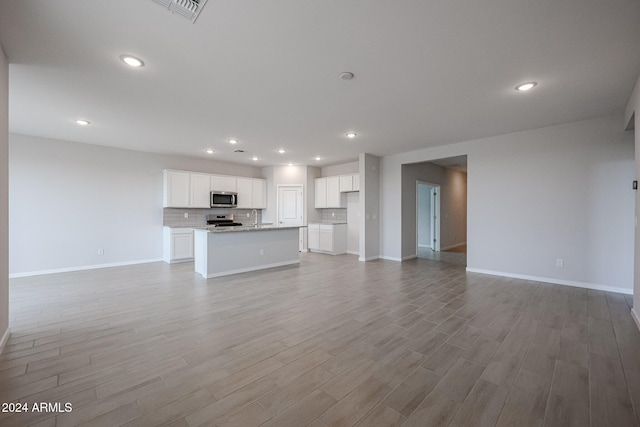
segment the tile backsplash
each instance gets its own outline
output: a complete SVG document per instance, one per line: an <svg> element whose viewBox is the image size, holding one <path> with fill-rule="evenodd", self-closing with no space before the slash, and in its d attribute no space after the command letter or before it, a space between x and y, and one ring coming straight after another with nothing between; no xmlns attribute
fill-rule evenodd
<svg viewBox="0 0 640 427"><path fill-rule="evenodd" d="M251 215L252 209L201 209L179 208L163 208L163 225L171 227L181 227L206 226L206 216L210 214L227 215L234 215L234 221L248 225L253 223L253 217L247 217L247 214ZM262 223L262 211L258 208L258 222ZM184 218L184 213L188 213L188 218Z"/></svg>
<svg viewBox="0 0 640 427"><path fill-rule="evenodd" d="M321 210L321 218L322 222L326 222L347 223L347 208L340 208L332 209L326 208Z"/></svg>

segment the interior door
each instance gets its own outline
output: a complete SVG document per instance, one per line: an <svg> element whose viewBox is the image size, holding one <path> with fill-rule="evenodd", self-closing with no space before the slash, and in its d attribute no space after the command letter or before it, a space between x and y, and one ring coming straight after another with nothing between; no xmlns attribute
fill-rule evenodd
<svg viewBox="0 0 640 427"><path fill-rule="evenodd" d="M291 226L303 226L303 186L278 186L278 226L282 227Z"/></svg>

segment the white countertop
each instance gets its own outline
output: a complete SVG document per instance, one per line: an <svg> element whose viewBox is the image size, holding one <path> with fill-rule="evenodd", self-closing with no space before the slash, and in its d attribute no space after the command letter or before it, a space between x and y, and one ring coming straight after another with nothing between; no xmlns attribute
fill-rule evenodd
<svg viewBox="0 0 640 427"><path fill-rule="evenodd" d="M212 233L244 232L251 231L280 230L291 229L298 229L298 226L278 227L274 225L260 225L256 226L250 225L248 226L243 226L221 227L191 227L195 230L204 231Z"/></svg>

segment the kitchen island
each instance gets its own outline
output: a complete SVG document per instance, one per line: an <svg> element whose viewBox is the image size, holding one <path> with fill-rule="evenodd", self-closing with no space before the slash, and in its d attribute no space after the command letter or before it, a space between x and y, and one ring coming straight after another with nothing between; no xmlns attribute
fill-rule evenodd
<svg viewBox="0 0 640 427"><path fill-rule="evenodd" d="M194 256L195 271L205 278L210 278L299 263L299 227L280 227L264 226L221 227L194 228Z"/></svg>

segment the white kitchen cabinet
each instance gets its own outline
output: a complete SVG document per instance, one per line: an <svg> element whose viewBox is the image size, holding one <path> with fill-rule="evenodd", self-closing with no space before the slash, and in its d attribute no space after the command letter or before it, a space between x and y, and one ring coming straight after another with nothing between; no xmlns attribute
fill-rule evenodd
<svg viewBox="0 0 640 427"><path fill-rule="evenodd" d="M212 191L237 192L237 177L231 176L211 175L211 182L210 186Z"/></svg>
<svg viewBox="0 0 640 427"><path fill-rule="evenodd" d="M327 208L327 199L326 178L320 178L315 180L315 208Z"/></svg>
<svg viewBox="0 0 640 427"><path fill-rule="evenodd" d="M340 193L340 184L339 177L328 177L326 178L319 178L315 180L315 208L342 208L346 207L346 197Z"/></svg>
<svg viewBox="0 0 640 427"><path fill-rule="evenodd" d="M267 196L266 198L267 190L267 184L266 180L262 179L253 179L252 188L253 195L252 200L252 208L259 209L267 209Z"/></svg>
<svg viewBox="0 0 640 427"><path fill-rule="evenodd" d="M353 191L353 175L347 175L343 176L339 176L339 191L342 192L349 192Z"/></svg>
<svg viewBox="0 0 640 427"><path fill-rule="evenodd" d="M163 260L167 263L172 263L193 261L194 257L194 238L193 229L189 228L179 228L163 227Z"/></svg>
<svg viewBox="0 0 640 427"><path fill-rule="evenodd" d="M237 196L238 201L237 208L252 209L253 189L253 180L250 178L237 178Z"/></svg>
<svg viewBox="0 0 640 427"><path fill-rule="evenodd" d="M351 175L344 175L339 177L340 192L350 192L359 191L359 174L353 174Z"/></svg>
<svg viewBox="0 0 640 427"><path fill-rule="evenodd" d="M194 208L210 208L210 196L211 186L210 188L211 181L210 174L190 173L190 202L189 207Z"/></svg>
<svg viewBox="0 0 640 427"><path fill-rule="evenodd" d="M311 252L325 253L335 255L347 253L347 224L308 224L308 247Z"/></svg>
<svg viewBox="0 0 640 427"><path fill-rule="evenodd" d="M238 208L251 209L266 209L266 191L267 193L266 184L266 180L262 179L244 178L237 178Z"/></svg>
<svg viewBox="0 0 640 427"><path fill-rule="evenodd" d="M163 172L163 186L164 190L163 195L163 207L189 207L190 201L190 172L165 170Z"/></svg>
<svg viewBox="0 0 640 427"><path fill-rule="evenodd" d="M319 250L320 246L319 235L319 230L320 224L308 224L307 231L307 238L308 248L310 251L314 250Z"/></svg>
<svg viewBox="0 0 640 427"><path fill-rule="evenodd" d="M339 177L326 177L327 187L327 208L336 208L345 207L345 204L342 202L343 196L340 192L339 185Z"/></svg>

